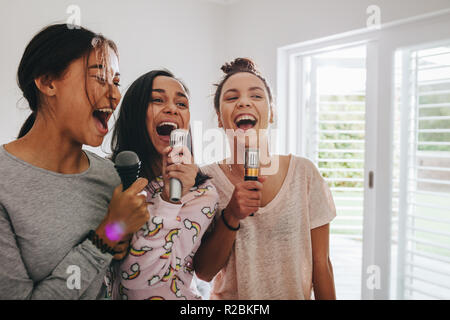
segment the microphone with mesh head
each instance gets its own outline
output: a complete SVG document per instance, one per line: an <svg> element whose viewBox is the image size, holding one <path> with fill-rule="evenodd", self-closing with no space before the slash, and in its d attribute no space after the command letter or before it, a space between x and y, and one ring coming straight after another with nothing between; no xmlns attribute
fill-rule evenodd
<svg viewBox="0 0 450 320"><path fill-rule="evenodd" d="M245 181L257 181L258 179L260 166L259 157L259 149L253 148L246 148L245 151L245 162L244 167L245 171L244 178ZM253 212L250 216L254 216Z"/></svg>
<svg viewBox="0 0 450 320"><path fill-rule="evenodd" d="M259 149L251 148L246 148L245 151L245 162L244 167L245 171L244 180L247 181L256 181L258 180L260 164L259 161Z"/></svg>
<svg viewBox="0 0 450 320"><path fill-rule="evenodd" d="M115 160L115 167L120 177L124 191L126 190L138 179L141 166L141 163L136 153L132 151L121 151L117 156ZM123 223L119 221L110 223L105 226L105 231L106 235L109 239L114 241L122 239L124 233L125 227ZM141 194L147 196L145 189L138 194Z"/></svg>
<svg viewBox="0 0 450 320"><path fill-rule="evenodd" d="M123 192L127 189L138 179L141 166L141 163L136 153L132 151L121 151L117 156L115 162L115 167L121 179L123 187Z"/></svg>
<svg viewBox="0 0 450 320"><path fill-rule="evenodd" d="M180 147L188 145L188 131L183 129L176 129L171 131L170 138L170 147ZM169 190L170 194L170 200L174 202L180 201L182 194L182 184L180 180L175 178L170 178L170 186Z"/></svg>

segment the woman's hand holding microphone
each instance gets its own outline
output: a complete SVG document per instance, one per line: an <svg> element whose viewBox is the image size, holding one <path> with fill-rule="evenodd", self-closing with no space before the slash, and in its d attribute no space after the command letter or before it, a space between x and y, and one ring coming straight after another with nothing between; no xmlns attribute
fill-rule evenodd
<svg viewBox="0 0 450 320"><path fill-rule="evenodd" d="M197 165L193 163L192 156L187 146L172 147L166 147L163 152L163 173L164 187L161 196L163 200L170 202L170 178L176 178L181 182L182 188L182 196L188 193L191 188L195 185L195 179L199 169Z"/></svg>
<svg viewBox="0 0 450 320"><path fill-rule="evenodd" d="M243 181L235 184L235 189L229 202L223 213L224 217L223 217L230 226L234 228L239 228L239 222L258 210L261 204L263 184L266 180L268 178L264 176L260 176L257 181Z"/></svg>
<svg viewBox="0 0 450 320"><path fill-rule="evenodd" d="M120 260L127 254L130 241L133 233L137 232L149 219L149 213L147 207L146 197L140 193L148 185L148 180L144 178L138 178L129 188L124 191L122 184L115 188L109 207L107 215L97 229L96 233L101 240L116 252L113 259ZM187 147L168 147L164 150L163 159L163 170L164 187L161 196L165 201L170 201L170 193L169 182L172 177L180 180L182 184L182 193L183 197L194 186L198 168L192 161L192 156Z"/></svg>
<svg viewBox="0 0 450 320"><path fill-rule="evenodd" d="M114 259L119 260L123 258L128 251L129 244L132 234L138 231L149 219L149 213L147 209L146 197L139 193L148 185L148 180L144 178L139 178L126 190L122 192L122 184L115 188L111 201L109 205L108 212L104 219L96 230L96 234L102 239L105 244L114 249L118 253L114 255Z"/></svg>

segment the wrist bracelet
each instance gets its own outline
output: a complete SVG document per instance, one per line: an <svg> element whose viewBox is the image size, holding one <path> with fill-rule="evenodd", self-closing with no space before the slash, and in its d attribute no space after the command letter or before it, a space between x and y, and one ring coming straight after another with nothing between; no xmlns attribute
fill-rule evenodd
<svg viewBox="0 0 450 320"><path fill-rule="evenodd" d="M229 225L226 220L224 216L224 212L225 210L224 208L221 212L221 214L222 220L224 224L229 230L234 231L238 231L240 228L240 222L237 228L234 228Z"/></svg>
<svg viewBox="0 0 450 320"><path fill-rule="evenodd" d="M102 253L110 253L111 255L115 255L117 252L112 249L114 248L109 247L107 244L103 243L103 239L102 239L98 236L94 230L90 230L87 237Z"/></svg>

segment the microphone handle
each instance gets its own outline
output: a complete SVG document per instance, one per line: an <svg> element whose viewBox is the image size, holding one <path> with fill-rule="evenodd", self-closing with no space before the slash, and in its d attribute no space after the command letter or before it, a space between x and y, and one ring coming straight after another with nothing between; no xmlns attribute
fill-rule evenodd
<svg viewBox="0 0 450 320"><path fill-rule="evenodd" d="M138 164L138 165L126 167L117 167L116 165L116 170L121 180L123 187L123 191L127 190L134 182L138 179L140 170L140 164Z"/></svg>
<svg viewBox="0 0 450 320"><path fill-rule="evenodd" d="M257 181L258 179L258 177L256 176L249 176L245 175L244 177L244 181ZM249 215L253 217L254 215L254 214L253 212L252 214ZM255 191L258 189L253 189L251 190Z"/></svg>
<svg viewBox="0 0 450 320"><path fill-rule="evenodd" d="M175 202L176 202L180 201L182 193L182 184L180 180L175 178L171 178L170 181L170 201Z"/></svg>
<svg viewBox="0 0 450 320"><path fill-rule="evenodd" d="M122 179L123 189L124 192L126 190L138 179L134 177L132 178L128 178Z"/></svg>

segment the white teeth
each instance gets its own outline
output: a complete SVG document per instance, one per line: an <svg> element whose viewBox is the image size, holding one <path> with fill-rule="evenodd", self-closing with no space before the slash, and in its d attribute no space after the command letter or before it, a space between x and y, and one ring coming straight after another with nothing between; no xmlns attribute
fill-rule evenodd
<svg viewBox="0 0 450 320"><path fill-rule="evenodd" d="M238 122L243 120L247 120L256 121L256 118L250 115L242 115L238 117L235 122L237 123Z"/></svg>
<svg viewBox="0 0 450 320"><path fill-rule="evenodd" d="M113 109L109 108L105 108L101 109L97 109L97 111L99 111L107 113L113 113Z"/></svg>
<svg viewBox="0 0 450 320"><path fill-rule="evenodd" d="M179 126L175 123L171 122L162 122L157 126L159 127L165 125L169 125L176 128L175 129L179 128L177 127Z"/></svg>

